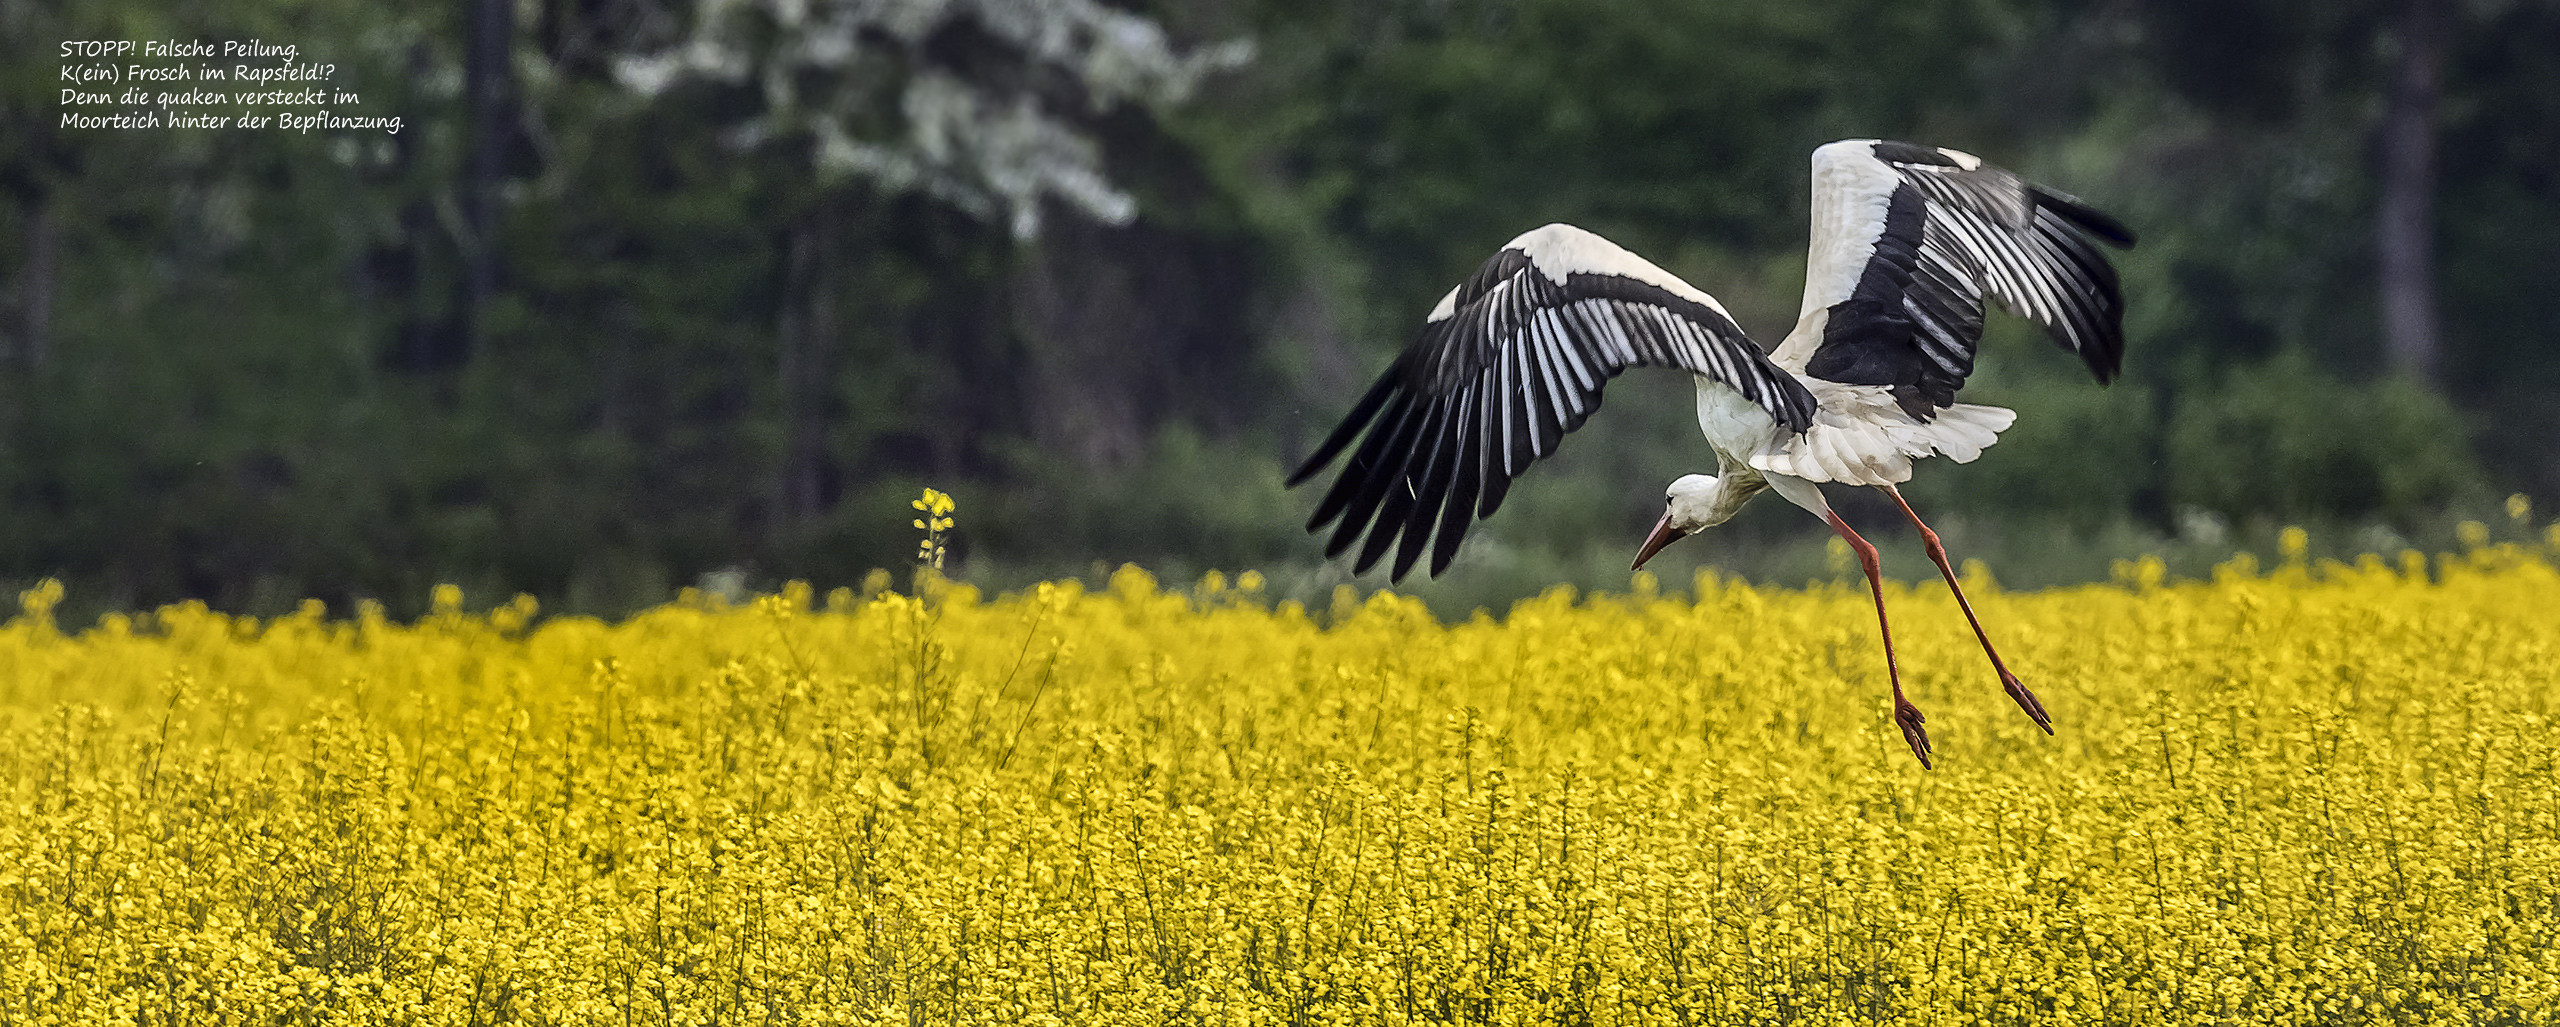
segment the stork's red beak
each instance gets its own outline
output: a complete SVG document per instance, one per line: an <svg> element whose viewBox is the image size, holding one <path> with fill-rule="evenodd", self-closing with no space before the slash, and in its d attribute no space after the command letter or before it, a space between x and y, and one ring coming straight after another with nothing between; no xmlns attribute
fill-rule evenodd
<svg viewBox="0 0 2560 1027"><path fill-rule="evenodd" d="M1631 567L1631 571L1639 569L1658 552L1672 542L1684 536L1688 533L1673 526L1670 512L1667 510L1651 531L1638 552Z"/></svg>

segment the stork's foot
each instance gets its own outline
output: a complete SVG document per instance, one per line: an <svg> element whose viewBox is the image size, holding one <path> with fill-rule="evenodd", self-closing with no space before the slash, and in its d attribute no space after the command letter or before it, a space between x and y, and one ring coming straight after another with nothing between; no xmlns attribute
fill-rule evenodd
<svg viewBox="0 0 2560 1027"><path fill-rule="evenodd" d="M2000 672L2005 691L2049 736L2054 734L2049 717L2036 696L2004 668Z"/></svg>
<svg viewBox="0 0 2560 1027"><path fill-rule="evenodd" d="M1897 702L1894 717L1912 751L1925 769L1932 769L1930 755L1932 750L1924 727L1925 715L1906 700Z"/></svg>

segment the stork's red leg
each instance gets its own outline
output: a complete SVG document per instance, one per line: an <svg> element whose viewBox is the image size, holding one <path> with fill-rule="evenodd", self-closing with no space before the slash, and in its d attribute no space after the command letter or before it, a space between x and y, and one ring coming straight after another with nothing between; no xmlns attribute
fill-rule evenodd
<svg viewBox="0 0 2560 1027"><path fill-rule="evenodd" d="M1828 524L1853 548L1867 577L1876 606L1895 706L1895 719L1910 747L1925 769L1931 768L1930 754L1931 749L1923 724L1926 718L1906 697L1899 680L1897 659L1893 647L1881 589L1880 567L1877 550L1855 532L1834 512L1827 509L1822 512Z"/></svg>
<svg viewBox="0 0 2560 1027"><path fill-rule="evenodd" d="M1992 664L1999 675L2006 691L2048 735L2054 733L2048 715L2035 695L2023 685L2005 665L1989 640L1963 591L1937 534L1925 524L1894 486L1888 485L1883 489L1890 494L1922 535L1927 552L1940 570Z"/></svg>

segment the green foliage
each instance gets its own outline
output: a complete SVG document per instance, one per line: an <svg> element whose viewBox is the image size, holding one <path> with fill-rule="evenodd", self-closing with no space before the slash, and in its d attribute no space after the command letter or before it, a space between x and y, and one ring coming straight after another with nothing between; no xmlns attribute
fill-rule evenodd
<svg viewBox="0 0 2560 1027"><path fill-rule="evenodd" d="M1935 459L1902 490L1921 511L1952 511L1991 521L2052 520L2089 533L2157 504L2160 392L2143 381L2120 381L2104 389L2094 384L2077 358L2059 351L2031 327L2010 320L1988 333L1976 372L1961 398L1966 401L2007 407L2017 412L2016 422L2001 434L1997 445L1974 463L1961 465Z"/></svg>
<svg viewBox="0 0 2560 1027"><path fill-rule="evenodd" d="M1209 147L1247 147L1266 172L1253 186L1287 195L1261 201L1349 246L1371 274L1377 300L1409 316L1511 234L1557 219L1586 224L1645 252L1662 253L1704 237L1721 249L1800 249L1804 153L1829 138L1910 130L1964 93L1966 78L1944 74L1944 62L1989 45L1998 5L1847 2L1823 6L1657 0L1268 4L1259 26L1271 55L1259 80L1239 87L1256 106L1225 111L1247 116L1209 134Z"/></svg>
<svg viewBox="0 0 2560 1027"><path fill-rule="evenodd" d="M2477 486L2480 474L2471 456L2463 417L2437 394L2402 377L2353 384L2321 369L2299 351L2288 351L2268 361L2236 370L2210 385L2181 394L2166 431L2171 499L2234 519L2258 516L2287 520L2324 515L2379 517L2404 524Z"/></svg>
<svg viewBox="0 0 2560 1027"><path fill-rule="evenodd" d="M1301 549L1304 508L1281 485L1286 470L1271 458L1268 443L1210 438L1178 425L1159 433L1141 461L1097 479L1031 451L1022 452L1021 486L999 492L976 506L988 527L972 541L972 551L1040 577L1104 571L1127 562L1142 562L1179 581L1211 569L1239 570L1284 562ZM1021 554L1046 554L1027 561Z"/></svg>
<svg viewBox="0 0 2560 1027"><path fill-rule="evenodd" d="M2024 584L2094 576L2133 550L2249 544L2276 519L2332 525L2319 538L2435 538L2456 514L2516 489L2560 507L2560 378L2538 282L2560 251L2560 183L2546 168L2560 124L2550 5L2461 8L2449 58L2441 180L2449 391L2365 378L2376 364L2366 129L2388 66L2391 4L2296 13L2259 1L2215 18L2169 3L1588 0L1279 0L1152 7L1175 52L1249 36L1253 63L1204 80L1188 105L1079 103L1068 79L975 34L942 31L859 69L868 96L925 66L1044 96L1044 114L1100 147L1102 177L1137 201L1132 224L1105 228L1056 208L1033 245L928 195L819 174L805 134L742 148L723 129L770 112L759 84L694 83L641 102L612 75L613 56L658 51L682 35L692 4L629 24L557 4L524 13L500 194L497 297L474 315L465 306L463 18L386 13L333 0L245 0L214 9L106 1L0 10L12 39L268 36L341 63L349 85L413 126L395 139L63 131L34 58L6 64L0 124L0 579L67 578L74 604L146 605L192 597L266 613L303 594L421 609L431 581L541 594L551 610L621 612L712 572L845 583L904 559L903 505L923 482L951 487L974 512L954 542L955 574L1006 583L1135 560L1180 577L1207 567L1266 567L1276 590L1319 596L1349 577L1300 527L1315 497L1279 484L1448 287L1505 237L1555 219L1598 228L1716 294L1765 340L1784 332L1801 286L1804 152L1828 138L1883 135L1967 147L2122 215L2144 238L2120 263L2131 305L2126 379L2104 391L2015 320L1996 319L1969 399L2017 408L2020 422L1977 464L1932 463L1906 491L1959 548ZM1417 588L1443 609L1495 606L1558 581L1614 589L1667 481L1707 463L1677 378L1629 375L1596 420L1521 483L1445 581ZM1819 526L1774 507L1669 551L1671 581L1694 565L1787 582L1826 573ZM912 127L886 101L863 108L857 134L887 140ZM1891 508L1834 498L1890 544ZM2234 534L2205 543L2185 526L2203 510Z"/></svg>

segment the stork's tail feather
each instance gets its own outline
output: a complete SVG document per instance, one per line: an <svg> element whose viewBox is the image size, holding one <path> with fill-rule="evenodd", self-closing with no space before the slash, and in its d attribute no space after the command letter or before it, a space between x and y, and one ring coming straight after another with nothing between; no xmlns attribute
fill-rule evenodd
<svg viewBox="0 0 2560 1027"><path fill-rule="evenodd" d="M1879 486L1898 484L1912 477L1912 460L1940 454L1960 463L1977 459L2017 417L2013 410L1976 404L1955 404L1939 411L1926 423L1903 416L1867 417L1821 417L1809 430L1796 436L1784 433L1749 461L1753 468L1823 482Z"/></svg>
<svg viewBox="0 0 2560 1027"><path fill-rule="evenodd" d="M1971 404L1956 404L1940 411L1919 432L1925 443L1939 454L1959 463L1971 462L1996 441L1998 434L2014 424L2016 413L2008 408ZM1927 454L1916 452L1912 456L1922 456Z"/></svg>

